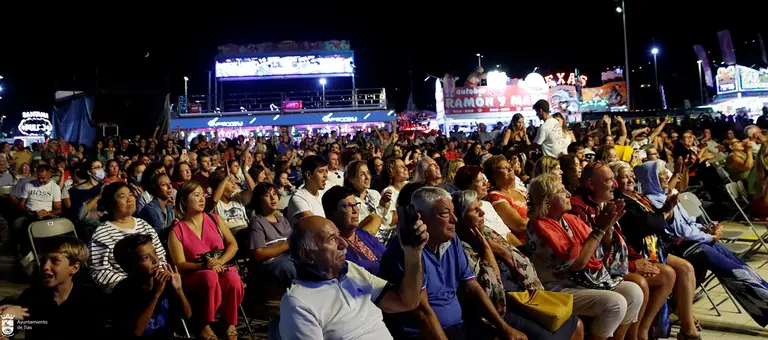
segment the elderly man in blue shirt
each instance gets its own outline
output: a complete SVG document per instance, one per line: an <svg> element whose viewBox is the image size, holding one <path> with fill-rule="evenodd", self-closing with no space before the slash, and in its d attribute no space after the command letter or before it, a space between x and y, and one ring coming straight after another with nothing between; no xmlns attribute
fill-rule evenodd
<svg viewBox="0 0 768 340"><path fill-rule="evenodd" d="M456 234L455 227L457 220L450 194L445 190L435 187L423 187L412 194L411 203L426 225L430 238L422 252L426 292L422 294L419 305L414 312L394 314L388 320L388 326L396 338L459 339L491 339L495 338L520 340L527 339L526 335L508 325L504 318L501 317L481 286L475 280L474 270L468 266L468 259ZM381 276L390 282L398 282L405 277L409 270L403 266L404 252L399 242L392 242L382 257L380 268ZM462 317L463 307L458 299L459 290L463 295L463 302L471 304L473 314L486 319L493 327L483 324L477 320L465 323Z"/></svg>

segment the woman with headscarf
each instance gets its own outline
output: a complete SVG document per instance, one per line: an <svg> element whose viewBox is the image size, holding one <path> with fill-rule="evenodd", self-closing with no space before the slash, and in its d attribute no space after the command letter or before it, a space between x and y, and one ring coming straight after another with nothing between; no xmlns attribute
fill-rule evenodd
<svg viewBox="0 0 768 340"><path fill-rule="evenodd" d="M700 224L693 218L679 205L675 205L672 209L672 218L667 222L665 227L666 233L676 239L677 246L672 248L670 252L687 260L696 268L696 282L703 281L707 270L711 270L721 283L761 327L768 325L768 282L760 277L756 272L722 245L719 241L722 232L716 224L709 228ZM651 203L654 208L661 209L667 201L669 190L669 172L666 168L664 161L659 160L644 163L635 167L635 173L643 194Z"/></svg>
<svg viewBox="0 0 768 340"><path fill-rule="evenodd" d="M677 314L681 321L681 338L698 340L699 336L692 309L693 299L696 287L693 267L689 262L674 255L667 254L664 244L666 220L672 216L672 208L678 203L678 195L672 195L660 209L655 208L647 198L635 191L635 176L629 162L617 161L609 164L618 184L615 193L615 198L624 200L626 213L619 221L628 245L642 254L645 259L635 260L635 273L645 272L642 267L652 265L659 269L659 273L655 275L644 275L650 291L648 304L639 326L639 334L646 334L657 312L662 311L668 296L673 290L677 309ZM656 330L656 336L663 337L668 334L668 326Z"/></svg>

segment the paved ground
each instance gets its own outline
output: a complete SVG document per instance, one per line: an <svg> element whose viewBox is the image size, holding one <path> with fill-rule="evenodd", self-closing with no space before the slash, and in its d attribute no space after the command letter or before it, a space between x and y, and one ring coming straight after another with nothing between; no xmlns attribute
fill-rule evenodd
<svg viewBox="0 0 768 340"><path fill-rule="evenodd" d="M696 302L694 306L695 314L700 321L704 330L703 334L704 339L729 340L735 340L768 339L768 329L763 329L758 325L745 313L737 313L735 306L729 301L724 302L719 308L722 316L718 316L707 299L704 298ZM11 270L12 258L8 256L0 256L0 298L16 296L28 285L8 281L8 277ZM251 322L254 333L253 339L267 339L267 322L256 317L256 312L248 312L255 317ZM753 268L757 268L768 259L768 254L757 254L748 261ZM710 291L711 298L717 303L726 298L724 290L719 286ZM250 339L245 325L241 321L240 330L242 339ZM757 271L762 277L768 278L768 264ZM679 328L674 325L672 335L673 340Z"/></svg>

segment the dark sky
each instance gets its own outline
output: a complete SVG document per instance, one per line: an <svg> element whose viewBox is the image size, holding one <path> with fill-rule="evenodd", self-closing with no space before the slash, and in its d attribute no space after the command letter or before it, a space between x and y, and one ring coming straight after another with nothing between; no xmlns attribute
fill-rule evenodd
<svg viewBox="0 0 768 340"><path fill-rule="evenodd" d="M554 72L571 72L575 67L591 78L588 85L599 85L599 71L624 64L621 16L614 11L618 3L612 0L581 1L477 2L443 2L431 4L376 2L358 2L319 6L320 2L296 1L282 7L247 6L228 2L213 2L197 8L187 3L184 9L161 12L153 7L112 10L100 9L97 15L84 8L48 8L45 13L16 14L4 11L0 20L0 75L4 76L0 112L10 118L3 130L19 118L21 112L33 110L51 111L54 90L78 88L95 89L97 77L101 87L148 88L168 86L174 98L183 91L183 76L190 77L190 93L206 93L206 71L211 69L217 46L230 42L242 44L272 41L349 39L356 54L358 88L386 87L397 109L403 107L410 91L409 69L413 68L414 100L423 109L430 103L432 83L423 82L426 74L441 75L449 71L463 78L477 62L475 54L482 52L487 69L497 65L510 76L523 77L537 66L544 75ZM665 86L670 107L682 107L684 98L698 103L697 65L692 45L698 43L711 51L710 59L720 61L716 32L725 29L732 30L738 63L748 66L760 62L755 39L758 32L768 39L768 23L764 1L728 1L708 5L703 1L653 0L630 0L626 3L628 19L630 67L636 70L631 79L637 108L658 107L653 96L639 89L639 84L653 84L652 45L660 47L658 62L660 83ZM252 85L255 91L275 90L276 84L262 81ZM306 82L307 89L317 86L315 82Z"/></svg>

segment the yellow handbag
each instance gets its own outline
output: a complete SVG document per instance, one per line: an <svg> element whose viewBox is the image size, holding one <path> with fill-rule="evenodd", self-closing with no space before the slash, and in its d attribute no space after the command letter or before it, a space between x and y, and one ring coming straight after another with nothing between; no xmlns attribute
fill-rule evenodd
<svg viewBox="0 0 768 340"><path fill-rule="evenodd" d="M571 294L536 290L538 291L507 292L510 301L514 301L517 306L537 321L543 327L553 332L557 330L569 319L572 314L573 306L573 297Z"/></svg>

